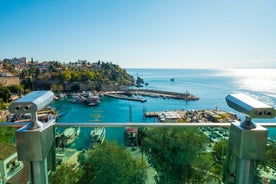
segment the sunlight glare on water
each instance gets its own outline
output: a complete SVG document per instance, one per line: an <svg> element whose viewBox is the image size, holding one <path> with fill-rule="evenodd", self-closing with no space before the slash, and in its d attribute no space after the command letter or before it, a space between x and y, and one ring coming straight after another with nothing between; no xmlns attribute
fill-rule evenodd
<svg viewBox="0 0 276 184"><path fill-rule="evenodd" d="M236 79L235 83L240 89L244 89L265 93L270 96L276 97L276 69L235 69L231 70L225 70L220 73L220 74L228 76L229 75Z"/></svg>

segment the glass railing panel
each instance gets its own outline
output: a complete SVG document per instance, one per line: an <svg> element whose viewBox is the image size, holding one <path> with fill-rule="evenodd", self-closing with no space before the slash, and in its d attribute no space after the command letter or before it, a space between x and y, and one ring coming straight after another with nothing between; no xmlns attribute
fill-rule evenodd
<svg viewBox="0 0 276 184"><path fill-rule="evenodd" d="M56 138L57 137L55 153L55 170L48 180L52 183L57 183L62 182L67 179L74 183L108 183L118 181L114 183L184 183L221 182L222 178L227 151L229 128L205 127L141 127L137 128L133 127L126 127L114 128L106 127L102 129L98 128L96 132L94 128L75 127L73 128L57 128ZM71 139L62 137L64 133L69 135L69 132L75 132Z"/></svg>
<svg viewBox="0 0 276 184"><path fill-rule="evenodd" d="M261 161L257 161L256 168L256 183L276 183L276 128L268 128L268 137L266 150L265 159Z"/></svg>

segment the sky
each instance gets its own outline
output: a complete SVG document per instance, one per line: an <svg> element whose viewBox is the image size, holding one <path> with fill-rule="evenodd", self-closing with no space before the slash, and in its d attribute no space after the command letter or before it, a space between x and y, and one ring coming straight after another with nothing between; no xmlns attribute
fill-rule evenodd
<svg viewBox="0 0 276 184"><path fill-rule="evenodd" d="M56 60L62 62L74 62L80 59L95 63L99 60L111 62L125 68L253 68L276 68L276 0L270 0L134 0L0 0L0 59L18 57L24 57L40 61Z"/></svg>

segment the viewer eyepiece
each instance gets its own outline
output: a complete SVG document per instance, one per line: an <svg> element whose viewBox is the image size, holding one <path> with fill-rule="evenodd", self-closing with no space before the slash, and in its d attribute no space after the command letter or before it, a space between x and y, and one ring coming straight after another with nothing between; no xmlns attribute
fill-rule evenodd
<svg viewBox="0 0 276 184"><path fill-rule="evenodd" d="M227 96L226 97L226 101L229 107L230 107L253 118L274 118L276 115L276 110L272 107L247 95L243 94L231 94Z"/></svg>

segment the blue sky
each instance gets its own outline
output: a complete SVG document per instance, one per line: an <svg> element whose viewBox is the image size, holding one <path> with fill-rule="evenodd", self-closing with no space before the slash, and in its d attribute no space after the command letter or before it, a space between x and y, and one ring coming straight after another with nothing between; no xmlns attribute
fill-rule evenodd
<svg viewBox="0 0 276 184"><path fill-rule="evenodd" d="M83 59L93 62L100 60L112 62L126 68L231 68L235 67L276 68L276 0L270 0L139 0L0 0L0 59L26 56L29 60L32 56L36 60L57 60L63 62L68 62Z"/></svg>

